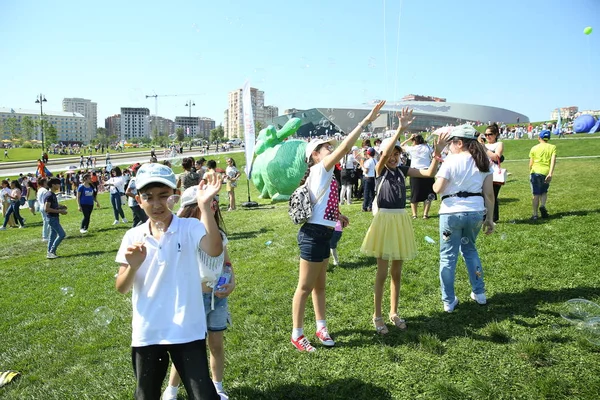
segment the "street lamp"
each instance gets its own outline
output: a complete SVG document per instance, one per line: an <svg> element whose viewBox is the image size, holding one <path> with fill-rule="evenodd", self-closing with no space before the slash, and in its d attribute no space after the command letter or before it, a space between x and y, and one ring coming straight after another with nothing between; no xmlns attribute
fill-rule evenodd
<svg viewBox="0 0 600 400"><path fill-rule="evenodd" d="M42 123L43 117L43 102L47 102L47 101L44 95L40 93L35 102L40 104L40 127L41 131L42 149L42 154L44 153L45 149L44 135L43 126L43 121Z"/></svg>
<svg viewBox="0 0 600 400"><path fill-rule="evenodd" d="M192 100L188 100L186 104L184 105L189 108L189 116L191 119L191 107L194 106L195 106L195 104Z"/></svg>

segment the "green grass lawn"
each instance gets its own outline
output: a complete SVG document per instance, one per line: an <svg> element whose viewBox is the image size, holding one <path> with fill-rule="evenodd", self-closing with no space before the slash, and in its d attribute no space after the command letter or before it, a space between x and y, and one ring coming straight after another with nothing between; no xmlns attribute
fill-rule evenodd
<svg viewBox="0 0 600 400"><path fill-rule="evenodd" d="M489 304L481 307L468 299L470 289L462 260L457 267L456 290L461 302L453 314L442 312L438 275L438 246L426 243L425 235L438 240L437 201L432 208L433 219L413 221L420 256L404 266L400 310L408 325L406 333L391 329L386 337L377 336L371 322L375 260L361 255L359 248L372 217L357 203L341 208L352 220L338 247L342 265L329 270L327 291L328 325L337 346L329 350L318 345L316 354L299 354L289 342L291 330L291 299L297 283L298 253L296 242L297 229L287 217L287 205L258 200L254 189L251 198L261 203L261 208L223 213L230 241L229 248L237 276L237 288L229 299L234 325L226 333L225 387L232 399L595 399L600 392L600 349L583 340L582 333L561 318L557 310L564 301L578 297L600 302L599 246L600 207L597 200L598 158L558 161L547 204L551 219L530 223L531 208L527 161L505 163L511 174L500 194L500 222L493 236L479 236L478 245L483 264ZM46 250L41 239L41 218L24 211L27 229L0 232L1 253L0 258L0 370L20 370L24 376L0 390L1 399L130 399L135 386L130 357L131 296L118 294L114 287L115 255L127 226L112 226L113 216L106 194L99 196L103 208L94 211L88 235L79 235L80 216L73 201L65 202L71 212L61 219L68 236L58 249L59 259L45 260ZM560 155L600 155L600 140L556 141ZM507 141L506 160L526 159L533 141ZM96 323L94 309L108 306L115 318L106 326ZM313 338L315 328L314 314L308 301L305 332ZM237 193L238 201L246 201L246 181L242 178ZM73 287L73 296L63 295L62 287ZM241 153L233 156L243 165ZM187 398L181 389L180 398Z"/></svg>
<svg viewBox="0 0 600 400"><path fill-rule="evenodd" d="M36 160L41 157L41 148L35 148L31 149L27 148L15 148L13 149L9 149L9 158L5 159L3 149L0 153L0 162L10 162L19 161ZM48 153L49 160L60 158L67 158L71 157L79 159L80 154L75 154L71 155L67 154L56 154ZM151 149L149 148L129 148L125 149L125 153L143 151L148 151ZM96 157L104 159L106 151L104 153L96 152L91 155ZM117 153L115 150L110 150L111 155ZM85 153L84 156L87 157L89 153Z"/></svg>

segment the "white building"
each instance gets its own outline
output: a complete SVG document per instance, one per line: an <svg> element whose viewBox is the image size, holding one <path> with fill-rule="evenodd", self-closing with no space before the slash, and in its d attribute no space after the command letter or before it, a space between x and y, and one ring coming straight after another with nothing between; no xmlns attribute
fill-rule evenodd
<svg viewBox="0 0 600 400"><path fill-rule="evenodd" d="M158 116L151 116L149 126L150 136L154 135L154 131L156 130L158 135L171 136L175 133L175 125L174 121L167 118L162 117Z"/></svg>
<svg viewBox="0 0 600 400"><path fill-rule="evenodd" d="M150 113L148 108L129 108L121 107L121 140L128 140L135 138L150 137L149 118Z"/></svg>
<svg viewBox="0 0 600 400"><path fill-rule="evenodd" d="M74 112L48 111L44 110L44 119L54 126L57 131L57 141L62 142L67 144L76 142L85 144L89 143L87 136L87 131L88 127L86 118L82 114ZM40 121L40 114L39 110L0 108L0 122L1 130L0 134L2 134L4 139L9 139L11 134L6 123L7 119L12 118L16 119L18 132L21 130L21 124L23 117L27 116L31 117L34 121ZM41 140L41 131L37 127L34 135L36 140ZM45 139L46 145L50 144Z"/></svg>
<svg viewBox="0 0 600 400"><path fill-rule="evenodd" d="M96 136L97 122L97 104L88 99L78 98L64 98L62 102L62 107L64 112L73 112L81 114L86 118L86 138L83 142L88 143Z"/></svg>
<svg viewBox="0 0 600 400"><path fill-rule="evenodd" d="M243 138L243 115L242 94L243 90L240 88L229 93L228 106L228 116L226 119L227 124L225 130L226 137L230 139L235 137L239 138ZM264 126L264 92L255 88L251 88L251 98L254 120L261 122Z"/></svg>
<svg viewBox="0 0 600 400"><path fill-rule="evenodd" d="M573 118L578 112L579 111L577 106L572 106L568 107L562 107L558 109L554 109L551 114L551 120L556 120L558 119L559 111L562 119Z"/></svg>

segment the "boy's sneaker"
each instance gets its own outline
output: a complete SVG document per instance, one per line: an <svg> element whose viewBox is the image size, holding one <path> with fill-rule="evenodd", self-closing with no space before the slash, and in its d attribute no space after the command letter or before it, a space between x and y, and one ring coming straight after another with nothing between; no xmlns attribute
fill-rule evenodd
<svg viewBox="0 0 600 400"><path fill-rule="evenodd" d="M116 225L120 223L119 222L118 220L115 220L112 225Z"/></svg>
<svg viewBox="0 0 600 400"><path fill-rule="evenodd" d="M541 213L541 217L544 218L544 219L549 217L548 211L547 210L545 206L541 206L539 209L540 213Z"/></svg>
<svg viewBox="0 0 600 400"><path fill-rule="evenodd" d="M444 302L444 311L449 313L453 312L456 306L458 305L459 301L458 297L455 296L455 298L453 302L449 304Z"/></svg>
<svg viewBox="0 0 600 400"><path fill-rule="evenodd" d="M227 394L221 389L222 390L217 390L217 394L219 395L220 399L221 400L229 400L229 398Z"/></svg>
<svg viewBox="0 0 600 400"><path fill-rule="evenodd" d="M6 227L2 226L0 226L0 230L6 230Z"/></svg>
<svg viewBox="0 0 600 400"><path fill-rule="evenodd" d="M123 218L122 221L124 223L128 223L129 221L125 218Z"/></svg>
<svg viewBox="0 0 600 400"><path fill-rule="evenodd" d="M478 294L473 293L475 292L471 292L470 297L479 304L481 305L485 305L487 303L487 299L485 294L484 293Z"/></svg>
<svg viewBox="0 0 600 400"><path fill-rule="evenodd" d="M49 252L47 254L47 259L54 259L59 257L54 253L50 252Z"/></svg>
<svg viewBox="0 0 600 400"><path fill-rule="evenodd" d="M529 219L532 221L536 221L538 220L538 216L534 216L536 215L533 216Z"/></svg>
<svg viewBox="0 0 600 400"><path fill-rule="evenodd" d="M316 334L317 337L321 342L324 346L331 347L335 345L335 343L330 336L328 332L327 327L323 327L317 331Z"/></svg>
<svg viewBox="0 0 600 400"><path fill-rule="evenodd" d="M313 352L317 349L313 347L308 340L304 335L302 335L296 340L295 340L291 337L291 342L297 349L298 350L302 352Z"/></svg>
<svg viewBox="0 0 600 400"><path fill-rule="evenodd" d="M83 229L80 229L80 233L84 234L87 233L87 230Z"/></svg>
<svg viewBox="0 0 600 400"><path fill-rule="evenodd" d="M177 397L178 387L167 385L161 397L161 400L177 400Z"/></svg>

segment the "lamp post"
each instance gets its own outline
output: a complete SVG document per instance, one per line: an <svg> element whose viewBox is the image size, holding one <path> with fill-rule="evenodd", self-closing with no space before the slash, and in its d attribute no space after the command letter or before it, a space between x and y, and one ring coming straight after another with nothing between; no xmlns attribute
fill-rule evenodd
<svg viewBox="0 0 600 400"><path fill-rule="evenodd" d="M189 116L191 119L191 107L194 106L195 106L195 104L192 100L188 100L186 104L184 105L189 108Z"/></svg>
<svg viewBox="0 0 600 400"><path fill-rule="evenodd" d="M44 153L45 149L44 135L43 126L43 102L47 102L47 101L44 95L40 93L35 102L40 104L40 127L41 131L42 149L42 154Z"/></svg>

